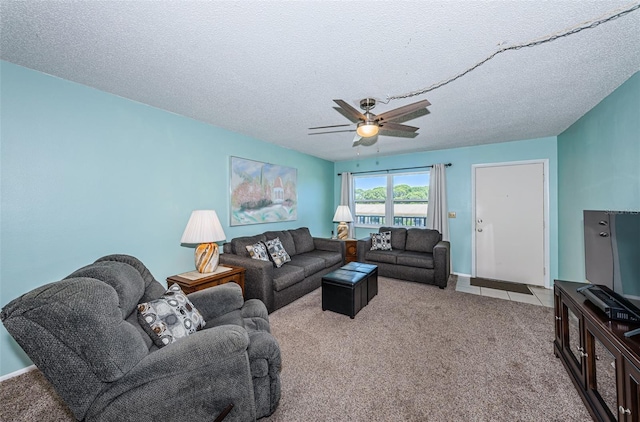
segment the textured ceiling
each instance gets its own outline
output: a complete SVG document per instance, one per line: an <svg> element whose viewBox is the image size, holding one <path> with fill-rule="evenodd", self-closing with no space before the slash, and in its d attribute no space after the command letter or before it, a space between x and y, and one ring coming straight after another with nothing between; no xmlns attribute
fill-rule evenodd
<svg viewBox="0 0 640 422"><path fill-rule="evenodd" d="M364 96L381 99L418 90L454 76L503 47L526 42L601 16L613 10L639 3L626 1L493 1L353 2L303 1L296 2L108 1L0 1L1 59L305 153L333 161L448 148L558 135L640 69L640 9L594 28L538 46L503 53L459 79L424 95L377 105L374 112L378 113L423 99L431 101L430 113L405 123L421 128L416 138L380 137L376 145L352 148L352 132L309 136L307 127L349 123L334 107L333 99L343 99L356 107Z"/></svg>

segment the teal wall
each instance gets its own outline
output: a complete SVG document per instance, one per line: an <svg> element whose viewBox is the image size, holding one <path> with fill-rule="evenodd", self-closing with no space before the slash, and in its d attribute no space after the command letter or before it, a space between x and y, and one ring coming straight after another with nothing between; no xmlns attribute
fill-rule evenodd
<svg viewBox="0 0 640 422"><path fill-rule="evenodd" d="M332 225L334 192L332 184L333 163L285 149L93 89L0 61L1 118L0 125L0 195L0 306L36 287L58 280L101 256L114 253L131 254L141 259L160 282L168 276L193 269L193 249L180 247L180 238L192 209L216 209L228 239L264 231L308 226L313 235L329 236ZM229 156L236 156L298 168L298 221L229 228ZM3 327L0 331L0 376L15 371L31 364Z"/></svg>
<svg viewBox="0 0 640 422"><path fill-rule="evenodd" d="M0 61L0 306L35 287L57 280L106 253L125 253L140 257L158 280L193 268L193 250L179 246L179 239L192 209L216 209L228 238L270 230L309 226L313 235L326 236L336 227L330 223L339 200L340 178L335 174L344 171L367 171L451 162L453 166L447 169L448 209L458 214L450 223L454 272L471 274L471 165L543 159L549 160L549 197L551 278L584 280L582 209L640 210L640 74L636 74L561 135L555 137L331 163L105 93ZM298 171L298 221L229 228L228 179L230 155L296 167ZM31 363L2 327L0 331L0 376L22 368ZM358 229L357 238L368 236L369 229Z"/></svg>
<svg viewBox="0 0 640 422"><path fill-rule="evenodd" d="M558 136L559 183L558 188L559 201L558 205L559 223L559 278L567 280L585 281L583 218L583 210L640 211L640 72L638 72L565 131Z"/></svg>
<svg viewBox="0 0 640 422"><path fill-rule="evenodd" d="M557 156L556 137L538 139L510 142L409 154L341 162L335 163L336 177L334 186L336 191L335 205L339 204L339 197L341 178L336 174L344 171L357 172L430 165L437 163L452 163L452 167L446 168L447 198L448 210L456 212L456 219L450 219L451 258L454 272L462 274L472 274L472 164L480 164L547 159L549 163L549 198L550 240L550 269L552 280L557 273ZM356 229L356 238L368 237L371 229Z"/></svg>

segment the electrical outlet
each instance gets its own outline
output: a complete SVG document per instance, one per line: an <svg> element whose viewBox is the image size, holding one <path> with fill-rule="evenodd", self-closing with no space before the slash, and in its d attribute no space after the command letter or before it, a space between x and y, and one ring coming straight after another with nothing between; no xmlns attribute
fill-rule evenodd
<svg viewBox="0 0 640 422"><path fill-rule="evenodd" d="M456 212L448 212L448 217L451 218L456 218Z"/></svg>

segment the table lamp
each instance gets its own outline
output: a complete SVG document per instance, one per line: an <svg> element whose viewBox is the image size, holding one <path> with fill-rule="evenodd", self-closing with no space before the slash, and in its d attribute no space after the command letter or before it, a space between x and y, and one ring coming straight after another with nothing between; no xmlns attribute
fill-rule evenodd
<svg viewBox="0 0 640 422"><path fill-rule="evenodd" d="M337 227L338 235L338 239L344 240L348 238L348 229L347 222L352 222L353 218L349 208L347 205L339 205L333 218L333 222L339 222Z"/></svg>
<svg viewBox="0 0 640 422"><path fill-rule="evenodd" d="M194 210L191 215L181 239L181 244L198 244L195 250L195 265L197 270L201 273L211 273L217 269L219 261L219 253L218 246L215 242L225 240L226 236L223 230L215 210Z"/></svg>

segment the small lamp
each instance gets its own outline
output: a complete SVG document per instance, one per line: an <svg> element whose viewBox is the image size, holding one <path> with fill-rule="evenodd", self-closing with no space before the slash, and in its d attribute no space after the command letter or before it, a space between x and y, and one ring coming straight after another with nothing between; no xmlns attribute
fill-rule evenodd
<svg viewBox="0 0 640 422"><path fill-rule="evenodd" d="M348 236L348 229L347 222L352 222L353 218L349 208L347 205L339 205L333 218L333 222L339 222L337 227L338 233L338 239L345 240Z"/></svg>
<svg viewBox="0 0 640 422"><path fill-rule="evenodd" d="M181 239L181 243L192 244L199 244L195 250L195 265L197 270L201 273L211 273L217 269L219 261L219 255L218 246L215 242L225 240L226 237L216 213L214 210L194 210L191 215Z"/></svg>

